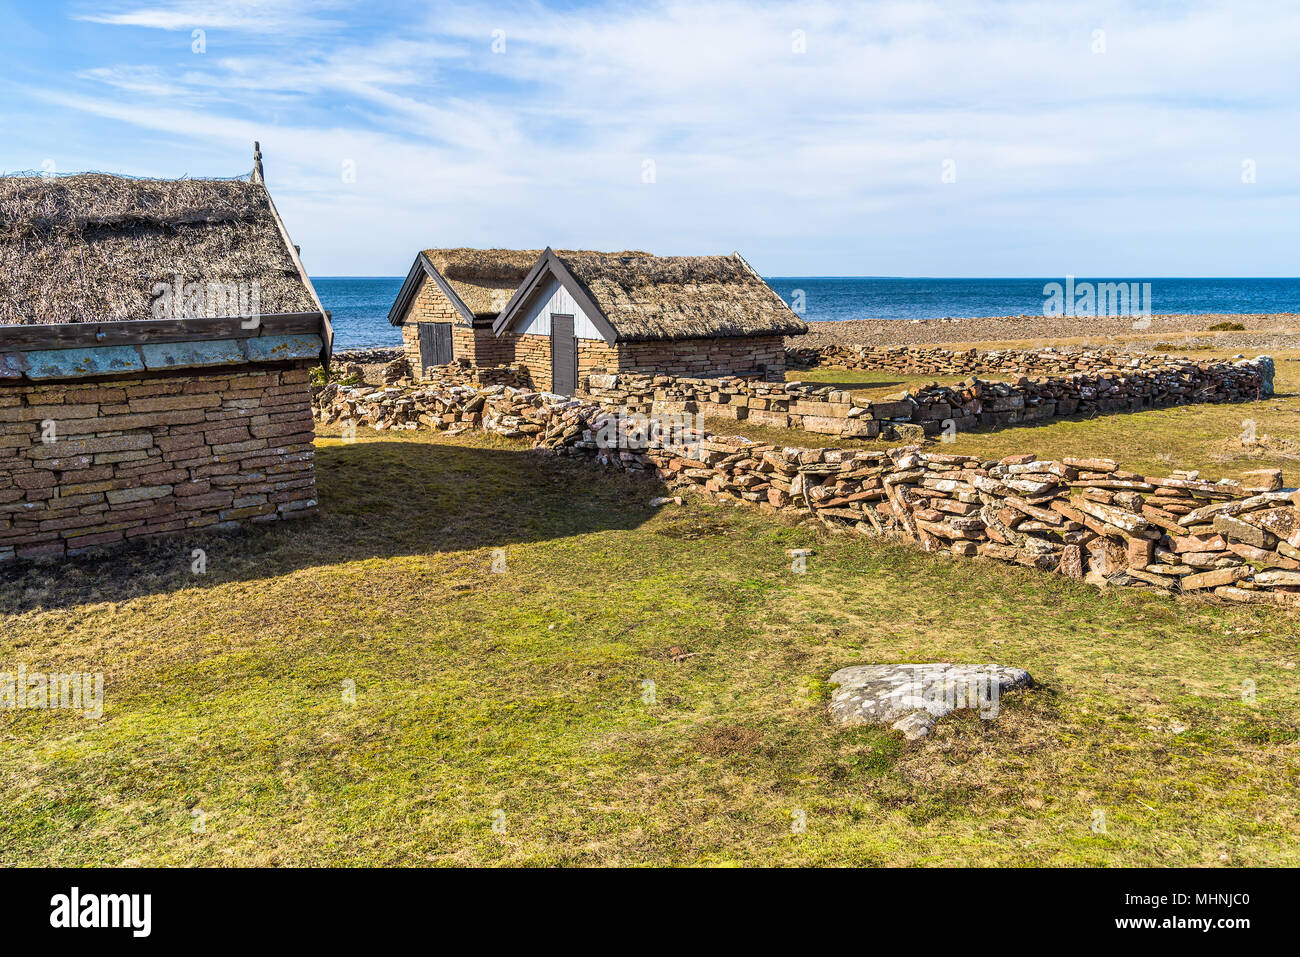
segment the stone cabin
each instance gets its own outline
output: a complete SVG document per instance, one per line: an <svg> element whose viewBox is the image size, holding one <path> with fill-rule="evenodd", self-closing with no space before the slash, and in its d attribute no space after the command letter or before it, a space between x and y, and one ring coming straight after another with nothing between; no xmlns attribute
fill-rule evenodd
<svg viewBox="0 0 1300 957"><path fill-rule="evenodd" d="M422 378L428 369L458 360L475 367L493 367L514 361L507 341L500 340L492 331L493 322L545 250L448 248L424 250L418 255L389 313L389 322L402 329L404 352L416 378ZM629 251L619 255L647 255Z"/></svg>
<svg viewBox="0 0 1300 957"><path fill-rule="evenodd" d="M547 248L491 326L515 363L527 368L536 387L568 395L579 389L584 378L594 372L635 372L703 378L746 376L783 382L785 374L785 337L807 333L807 326L737 252L729 256L660 256L555 252Z"/></svg>
<svg viewBox="0 0 1300 957"><path fill-rule="evenodd" d="M309 369L329 359L331 326L263 181L259 152L252 175L233 180L150 180L98 175L0 177L0 563L14 559L55 559L138 537L223 528L308 516L317 510Z"/></svg>
<svg viewBox="0 0 1300 957"><path fill-rule="evenodd" d="M519 363L535 388L572 393L580 377L596 370L659 372L693 376L754 375L778 381L785 376L784 336L804 333L807 327L740 256L658 257L635 251L613 253L546 249L542 250L432 249L419 254L388 317L402 329L405 352L417 379L430 368L457 360L478 368Z"/></svg>

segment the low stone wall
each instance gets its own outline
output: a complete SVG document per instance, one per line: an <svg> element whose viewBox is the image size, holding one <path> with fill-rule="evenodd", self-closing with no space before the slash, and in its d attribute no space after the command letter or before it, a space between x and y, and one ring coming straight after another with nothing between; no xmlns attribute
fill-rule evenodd
<svg viewBox="0 0 1300 957"><path fill-rule="evenodd" d="M1151 356L1121 368L1102 367L1097 370L1004 383L972 379L953 387L932 385L887 399L855 403L850 392L814 383L772 383L739 378L696 379L628 374L591 374L581 382L583 393L606 407L649 413L693 412L709 417L742 420L759 425L797 429L848 438L916 439L945 432L1034 424L1056 417L1127 412L1185 404L1252 400L1272 393L1273 362L1268 357L1234 362L1206 362Z"/></svg>
<svg viewBox="0 0 1300 957"><path fill-rule="evenodd" d="M454 385L485 386L502 385L533 391L534 385L527 368L518 364L501 365L488 367L475 365L460 360L447 365L429 368L425 372L424 381L439 385Z"/></svg>
<svg viewBox="0 0 1300 957"><path fill-rule="evenodd" d="M927 550L1012 562L1101 584L1141 587L1171 593L1211 594L1233 601L1300 607L1300 493L1280 490L1281 471L1264 469L1233 480L1210 481L1188 472L1148 478L1107 459L1041 460L1029 453L992 462L961 455L928 454L915 445L880 451L787 448L692 430L682 435L654 435L642 416L628 417L594 403L511 389L431 384L419 389L346 388L333 384L315 391L317 419L328 422L346 419L378 429L484 429L510 438L532 437L535 446L623 470L653 470L665 483L775 510L814 515L829 526L914 543Z"/></svg>
<svg viewBox="0 0 1300 957"><path fill-rule="evenodd" d="M1156 373L1179 372L1189 363L1204 367L1220 366L1218 360L1198 363L1185 358L1110 349L1091 350L1025 349L952 351L936 347L880 347L832 345L819 348L792 348L787 350L787 361L793 369L821 366L860 370L887 371L916 376L931 375L1002 374L1010 376L1066 376L1078 373L1101 373L1110 371ZM1271 373L1267 390L1272 388Z"/></svg>
<svg viewBox="0 0 1300 957"><path fill-rule="evenodd" d="M0 562L17 558L58 558L122 540L199 528L219 528L305 516L316 512L312 418L306 362L290 366L234 369L38 384L0 385Z"/></svg>
<svg viewBox="0 0 1300 957"><path fill-rule="evenodd" d="M733 377L713 378L688 378L659 375L624 374L593 374L580 381L580 397L590 399L609 409L623 408L630 412L651 414L693 413L708 417L741 420L760 425L799 429L844 437L871 438L881 435L881 423L891 415L908 422L917 410L915 401L883 402L855 405L849 392L813 383L768 382L761 379Z"/></svg>

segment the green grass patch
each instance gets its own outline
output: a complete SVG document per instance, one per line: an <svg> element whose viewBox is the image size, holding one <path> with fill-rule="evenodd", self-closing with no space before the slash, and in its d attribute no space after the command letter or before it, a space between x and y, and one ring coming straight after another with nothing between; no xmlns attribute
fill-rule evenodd
<svg viewBox="0 0 1300 957"><path fill-rule="evenodd" d="M0 711L0 846L4 863L61 865L594 864L981 864L1299 864L1297 619L1275 610L1197 605L1129 591L1107 593L1025 569L928 555L899 546L840 536L694 497L657 511L646 503L662 490L649 478L609 474L482 435L450 439L410 433L345 444L328 435L317 441L322 518L228 536L177 536L70 563L0 571L0 669L105 672L105 715L97 722L59 711ZM887 729L834 730L826 717L830 673L853 662L995 661L1029 669L1040 687L1006 696L996 722L954 715L918 744ZM806 574L793 573L785 549L813 547ZM207 574L191 572L192 549L207 551ZM1092 833L1093 809L1107 810L1107 834Z"/></svg>
<svg viewBox="0 0 1300 957"><path fill-rule="evenodd" d="M1100 456L1114 458L1130 469L1161 476L1173 469L1196 469L1213 478L1234 477L1243 470L1281 468L1288 486L1300 486L1300 460L1282 451L1243 446L1242 435L1288 437L1300 434L1300 353L1276 351L1276 395L1252 401L1221 404L1200 404L1085 418L1054 419L1044 424L960 433L953 443L934 443L936 451L968 453L992 459L1031 451L1045 458ZM895 443L878 440L851 440L794 429L780 429L721 419L706 419L705 426L721 434L733 433L785 446L865 448L885 448ZM888 382L890 390L917 385L877 372L859 373L877 383ZM827 379L843 378L846 384L858 371L815 369ZM1233 354L1219 349L1213 358L1224 358ZM811 381L809 372L797 374Z"/></svg>

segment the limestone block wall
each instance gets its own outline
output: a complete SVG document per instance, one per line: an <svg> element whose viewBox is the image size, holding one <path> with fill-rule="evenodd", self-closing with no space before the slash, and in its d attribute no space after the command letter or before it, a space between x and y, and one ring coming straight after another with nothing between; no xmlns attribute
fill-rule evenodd
<svg viewBox="0 0 1300 957"><path fill-rule="evenodd" d="M455 325L452 331L454 358L476 366L490 367L514 363L513 343L495 336L490 327L471 328L461 325Z"/></svg>
<svg viewBox="0 0 1300 957"><path fill-rule="evenodd" d="M1185 358L1112 349L1015 349L980 351L975 349L956 351L924 346L884 347L834 345L818 348L792 348L786 351L789 365L793 369L826 366L849 369L886 371L909 375L962 375L978 373L1012 376L1068 376L1076 373L1182 371L1193 361ZM1266 385L1267 395L1272 391L1271 362ZM1195 364L1204 368L1218 364L1216 359Z"/></svg>
<svg viewBox="0 0 1300 957"><path fill-rule="evenodd" d="M982 428L1030 425L1062 416L1127 412L1190 403L1252 400L1272 393L1272 361L1266 357L1236 362L1201 362L1152 356L1152 361L1113 368L1006 383L971 379L954 387L931 385L887 399L855 403L850 392L808 382L769 382L733 377L707 379L629 374L593 374L580 381L581 392L610 409L618 407L641 413L697 413L706 417L742 420L760 425L798 429L841 437L910 439Z"/></svg>
<svg viewBox="0 0 1300 957"><path fill-rule="evenodd" d="M607 371L637 372L695 378L711 378L742 375L779 382L785 379L786 356L783 336L755 336L694 339L674 341L633 342L618 344L618 362Z"/></svg>
<svg viewBox="0 0 1300 957"><path fill-rule="evenodd" d="M530 390L535 388L527 369L517 364L500 365L488 367L473 365L463 361L458 361L447 365L429 368L420 385L447 386L480 386L503 385Z"/></svg>
<svg viewBox="0 0 1300 957"><path fill-rule="evenodd" d="M552 353L549 336L530 334L521 335L507 332L502 334L502 338L507 342L514 362L527 371L529 377L537 390L548 391L552 388Z"/></svg>
<svg viewBox="0 0 1300 957"><path fill-rule="evenodd" d="M434 282L424 275L401 326L404 350L413 372L417 378L423 376L424 371L420 353L418 324L422 322L444 322L453 324L453 348L455 348L454 327L462 324L464 320L460 313Z"/></svg>
<svg viewBox="0 0 1300 957"><path fill-rule="evenodd" d="M426 372L422 361L418 336L418 327L416 323L408 321L401 326L403 345L403 353L409 364L413 374L417 378L422 378Z"/></svg>
<svg viewBox="0 0 1300 957"><path fill-rule="evenodd" d="M349 388L334 383L314 391L315 414L324 422L346 419L377 429L482 429L510 438L530 438L535 447L580 458L611 470L652 471L668 485L766 509L815 516L829 526L910 543L926 550L1015 563L1107 586L1138 587L1173 594L1211 595L1228 601L1300 607L1300 491L1283 489L1281 471L1267 469L1217 481L1186 470L1153 477L1127 470L1115 460L1099 458L1044 460L1029 452L989 462L966 455L931 453L915 445L878 450L789 448L696 430L669 435L648 434L641 423L591 401L554 401L554 397L501 386L486 388L431 384L416 390Z"/></svg>
<svg viewBox="0 0 1300 957"><path fill-rule="evenodd" d="M0 383L0 562L17 558L57 558L128 539L203 528L221 528L307 516L317 509L308 360L290 363L153 374L83 381Z"/></svg>
<svg viewBox="0 0 1300 957"><path fill-rule="evenodd" d="M506 332L500 337L504 345L502 352L510 357L505 361L517 366L524 371L535 388L544 391L552 390L552 349L549 335L521 334ZM598 340L580 339L577 356L579 381L597 371L617 368L618 358L617 348Z"/></svg>

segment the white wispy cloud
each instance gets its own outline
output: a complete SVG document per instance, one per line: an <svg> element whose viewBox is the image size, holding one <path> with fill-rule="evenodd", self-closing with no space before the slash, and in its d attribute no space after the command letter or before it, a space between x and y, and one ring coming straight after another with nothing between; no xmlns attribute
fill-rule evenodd
<svg viewBox="0 0 1300 957"><path fill-rule="evenodd" d="M37 91L60 107L172 136L238 145L261 138L282 204L321 233L320 246L335 272L386 271L421 245L451 243L633 246L668 251L751 250L760 268L907 273L921 271L996 273L1083 271L1108 258L1170 263L1154 253L1152 237L1166 231L1172 250L1211 240L1215 220L1266 233L1297 213L1300 149L1294 90L1300 10L1252 0L1204 0L1193 5L1021 0L992 5L973 2L621 2L558 10L512 2L391 10L367 4L192 3L185 0L82 13L100 23L170 31L216 27L248 34L248 45L210 44L208 57L164 63L117 58L81 70L82 88ZM1249 157L1262 169L1255 194L1243 194L1239 167ZM356 163L356 183L341 182L342 163ZM957 182L940 178L947 161ZM649 160L655 182L642 181Z"/></svg>
<svg viewBox="0 0 1300 957"><path fill-rule="evenodd" d="M257 32L268 31L286 31L297 33L308 29L321 30L342 25L342 21L320 16L323 11L346 5L335 0L181 0L177 2L120 5L112 9L105 9L103 3L73 14L75 19L111 25L171 30L220 29Z"/></svg>

